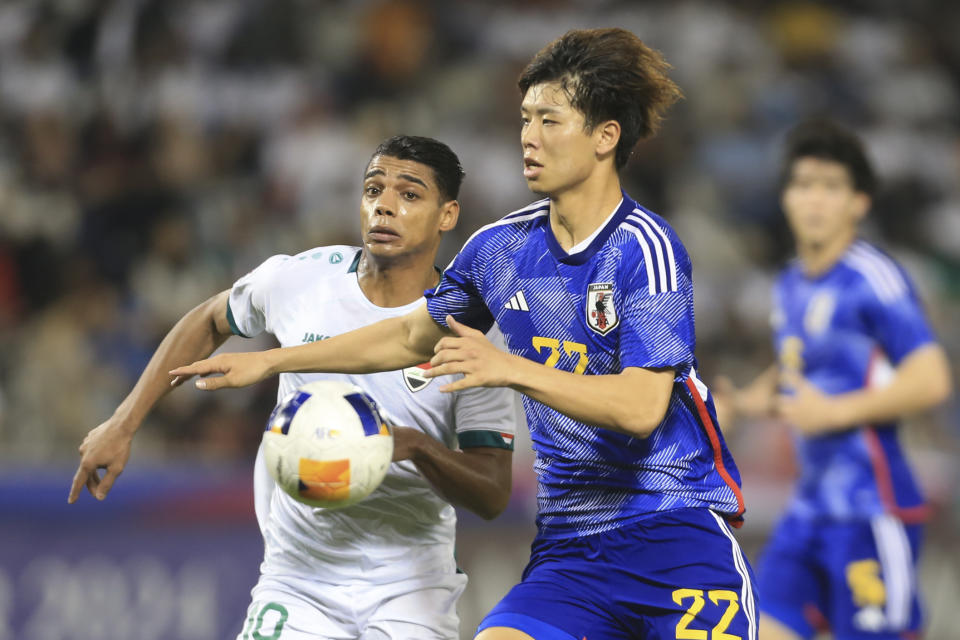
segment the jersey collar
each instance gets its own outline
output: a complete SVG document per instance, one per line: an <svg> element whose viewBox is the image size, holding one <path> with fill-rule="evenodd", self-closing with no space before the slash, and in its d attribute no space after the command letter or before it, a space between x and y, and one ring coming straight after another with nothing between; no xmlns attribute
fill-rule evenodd
<svg viewBox="0 0 960 640"><path fill-rule="evenodd" d="M582 249L568 254L556 240L549 223L549 216L547 216L544 233L548 247L555 258L559 261L567 264L578 265L585 263L602 247L613 232L623 221L626 217L637 205L622 189L622 201L611 215L594 234L585 248L581 248L585 241L572 249Z"/></svg>

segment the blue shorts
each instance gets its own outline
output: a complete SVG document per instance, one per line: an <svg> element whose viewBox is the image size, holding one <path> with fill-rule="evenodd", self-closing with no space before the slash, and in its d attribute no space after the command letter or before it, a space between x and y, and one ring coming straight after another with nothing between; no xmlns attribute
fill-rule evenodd
<svg viewBox="0 0 960 640"><path fill-rule="evenodd" d="M747 640L757 640L756 600L751 569L724 519L709 510L690 508L658 513L626 527L588 536L565 539L534 539L530 560L520 581L483 620L477 632L490 627L507 627L519 630L539 640L615 640L723 636L723 632Z"/></svg>
<svg viewBox="0 0 960 640"><path fill-rule="evenodd" d="M763 596L762 611L804 638L812 638L817 632L829 628L836 639L898 639L919 632L922 624L916 574L916 566L922 533L921 525L905 525L895 516L884 514L865 521L842 522L806 519L788 515L776 527L758 565L759 589Z"/></svg>

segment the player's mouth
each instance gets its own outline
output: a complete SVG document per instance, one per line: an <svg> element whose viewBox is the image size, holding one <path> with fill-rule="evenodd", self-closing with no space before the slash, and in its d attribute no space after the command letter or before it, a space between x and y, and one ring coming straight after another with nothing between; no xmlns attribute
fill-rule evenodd
<svg viewBox="0 0 960 640"><path fill-rule="evenodd" d="M544 166L531 158L524 158L523 165L523 174L525 178L530 179L536 178L541 172Z"/></svg>
<svg viewBox="0 0 960 640"><path fill-rule="evenodd" d="M391 228L383 225L377 225L370 228L367 233L367 237L371 242L382 243L392 242L400 238L400 234Z"/></svg>

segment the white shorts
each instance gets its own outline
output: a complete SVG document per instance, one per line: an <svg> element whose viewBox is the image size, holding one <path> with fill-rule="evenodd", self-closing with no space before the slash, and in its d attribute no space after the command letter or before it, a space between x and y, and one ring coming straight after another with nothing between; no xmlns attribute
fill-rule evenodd
<svg viewBox="0 0 960 640"><path fill-rule="evenodd" d="M457 602L467 583L467 576L461 572L424 578L374 585L362 583L341 586L287 577L262 577L252 592L253 600L237 640L459 640L459 621L456 611Z"/></svg>

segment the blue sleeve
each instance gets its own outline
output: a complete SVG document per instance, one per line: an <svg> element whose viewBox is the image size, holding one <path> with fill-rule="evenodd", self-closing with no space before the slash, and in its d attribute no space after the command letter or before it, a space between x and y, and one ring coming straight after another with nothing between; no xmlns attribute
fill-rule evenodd
<svg viewBox="0 0 960 640"><path fill-rule="evenodd" d="M865 285L863 289L863 300L861 312L867 331L881 347L890 361L896 365L917 348L936 340L935 336L930 326L918 297L912 285L894 298L888 296L881 298L872 287ZM905 279L907 275L901 272Z"/></svg>
<svg viewBox="0 0 960 640"><path fill-rule="evenodd" d="M694 357L695 339L692 284L690 279L689 260L685 255L679 255L676 290L669 286L665 291L650 292L646 267L639 261L630 278L622 280L626 287L621 318L620 339L620 358L622 367L661 368L674 368L680 376L686 376L695 361Z"/></svg>
<svg viewBox="0 0 960 640"><path fill-rule="evenodd" d="M439 283L435 288L424 293L429 314L441 326L446 327L446 315L452 315L457 321L484 332L488 332L495 322L480 293L480 286L482 274L480 270L481 261L476 258L481 244L479 236L475 236L468 241L444 272Z"/></svg>

